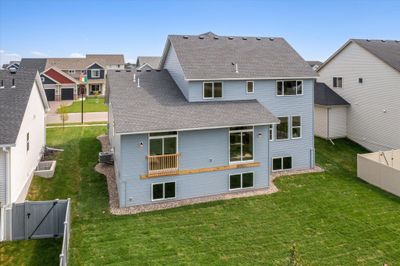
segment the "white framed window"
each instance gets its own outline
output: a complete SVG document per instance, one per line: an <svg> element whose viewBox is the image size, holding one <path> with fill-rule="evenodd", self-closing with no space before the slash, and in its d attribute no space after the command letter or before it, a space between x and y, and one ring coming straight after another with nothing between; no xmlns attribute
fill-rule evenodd
<svg viewBox="0 0 400 266"><path fill-rule="evenodd" d="M222 98L223 92L223 83L221 82L203 82L203 99L209 99Z"/></svg>
<svg viewBox="0 0 400 266"><path fill-rule="evenodd" d="M276 82L276 95L279 96L290 96L303 95L303 81L301 80L281 80Z"/></svg>
<svg viewBox="0 0 400 266"><path fill-rule="evenodd" d="M246 81L246 93L250 94L254 93L254 81Z"/></svg>
<svg viewBox="0 0 400 266"><path fill-rule="evenodd" d="M29 151L30 147L30 136L29 131L26 135L26 150Z"/></svg>
<svg viewBox="0 0 400 266"><path fill-rule="evenodd" d="M343 78L341 77L333 77L333 87L338 88L342 88L343 86Z"/></svg>
<svg viewBox="0 0 400 266"><path fill-rule="evenodd" d="M247 172L245 173L233 174L229 175L229 190L235 190L239 189L250 188L254 187L254 172Z"/></svg>
<svg viewBox="0 0 400 266"><path fill-rule="evenodd" d="M229 145L229 163L240 163L242 162L253 161L253 150L254 142L253 135L254 127L237 127L235 128L230 128L229 133L230 142Z"/></svg>
<svg viewBox="0 0 400 266"><path fill-rule="evenodd" d="M280 121L280 123L275 126L276 130L275 140L288 140L289 138L289 117L278 117L278 118Z"/></svg>
<svg viewBox="0 0 400 266"><path fill-rule="evenodd" d="M68 70L68 73L71 74L75 74L75 70Z"/></svg>
<svg viewBox="0 0 400 266"><path fill-rule="evenodd" d="M177 133L178 132L174 131L172 132L149 133L149 152L148 154L151 156L160 155L170 154L174 154L178 153L178 138Z"/></svg>
<svg viewBox="0 0 400 266"><path fill-rule="evenodd" d="M288 157L276 157L272 158L272 170L273 172L278 171L287 170L292 169L292 157L290 156L286 156Z"/></svg>
<svg viewBox="0 0 400 266"><path fill-rule="evenodd" d="M292 122L291 120L292 130L291 128L292 134L292 139L298 139L302 137L302 125L301 116L292 116Z"/></svg>
<svg viewBox="0 0 400 266"><path fill-rule="evenodd" d="M41 78L41 82L44 83L45 81L45 77L42 76Z"/></svg>
<svg viewBox="0 0 400 266"><path fill-rule="evenodd" d="M172 199L176 197L176 182L167 182L163 183L155 183L151 184L151 197L152 201L163 200L168 199Z"/></svg>
<svg viewBox="0 0 400 266"><path fill-rule="evenodd" d="M91 72L91 77L94 78L99 78L100 76L100 70L98 69L92 69Z"/></svg>
<svg viewBox="0 0 400 266"><path fill-rule="evenodd" d="M273 141L274 139L274 125L270 125L269 128L269 141Z"/></svg>

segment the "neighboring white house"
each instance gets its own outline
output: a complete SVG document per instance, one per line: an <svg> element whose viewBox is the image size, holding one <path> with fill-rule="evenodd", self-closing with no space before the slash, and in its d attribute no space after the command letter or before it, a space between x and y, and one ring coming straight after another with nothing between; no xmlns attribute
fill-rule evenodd
<svg viewBox="0 0 400 266"><path fill-rule="evenodd" d="M368 40L350 39L318 68L319 77L318 81L325 84L350 104L346 109L342 108L334 111L337 120L340 120L340 126L333 125L333 130L340 132L339 136L344 136L344 130L347 137L370 150L374 151L400 148L400 41ZM326 116L316 108L315 117L315 125L316 129L324 127L327 123ZM341 128L346 120L346 128Z"/></svg>
<svg viewBox="0 0 400 266"><path fill-rule="evenodd" d="M38 72L28 71L19 71L14 74L9 73L8 70L1 70L0 73L0 205L1 209L0 222L0 241L4 238L5 234L9 233L8 223L4 219L4 214L5 210L10 208L12 203L24 201L35 169L41 158L44 148L46 139L45 120L46 113L49 109L42 83Z"/></svg>

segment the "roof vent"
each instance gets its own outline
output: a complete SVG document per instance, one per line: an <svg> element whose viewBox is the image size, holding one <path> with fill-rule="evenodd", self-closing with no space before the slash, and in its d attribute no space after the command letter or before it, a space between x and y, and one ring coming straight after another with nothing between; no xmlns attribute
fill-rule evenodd
<svg viewBox="0 0 400 266"><path fill-rule="evenodd" d="M370 42L370 40L368 39L365 40L368 42Z"/></svg>
<svg viewBox="0 0 400 266"><path fill-rule="evenodd" d="M381 42L387 42L385 40L381 40Z"/></svg>
<svg viewBox="0 0 400 266"><path fill-rule="evenodd" d="M122 72L119 70L115 70L115 72Z"/></svg>
<svg viewBox="0 0 400 266"><path fill-rule="evenodd" d="M189 37L186 35L183 36L184 39L188 39Z"/></svg>
<svg viewBox="0 0 400 266"><path fill-rule="evenodd" d="M17 70L15 67L11 67L10 66L9 71L11 74L15 74L17 71Z"/></svg>
<svg viewBox="0 0 400 266"><path fill-rule="evenodd" d="M140 79L138 77L137 82L137 87L140 88Z"/></svg>
<svg viewBox="0 0 400 266"><path fill-rule="evenodd" d="M218 36L214 36L214 39L218 40L220 38Z"/></svg>
<svg viewBox="0 0 400 266"><path fill-rule="evenodd" d="M154 70L157 72L161 72L161 70L159 69Z"/></svg>
<svg viewBox="0 0 400 266"><path fill-rule="evenodd" d="M135 71L140 72L141 72L141 69L138 69Z"/></svg>
<svg viewBox="0 0 400 266"><path fill-rule="evenodd" d="M256 37L256 40L261 40L261 38L260 37Z"/></svg>
<svg viewBox="0 0 400 266"><path fill-rule="evenodd" d="M270 37L272 38L269 38L270 41L274 41L274 38Z"/></svg>
<svg viewBox="0 0 400 266"><path fill-rule="evenodd" d="M233 37L228 37L229 40L233 40Z"/></svg>
<svg viewBox="0 0 400 266"><path fill-rule="evenodd" d="M133 79L134 84L136 81L136 74L134 72Z"/></svg>
<svg viewBox="0 0 400 266"><path fill-rule="evenodd" d="M126 69L126 72L131 72L131 70L130 69Z"/></svg>
<svg viewBox="0 0 400 266"><path fill-rule="evenodd" d="M247 40L247 37L242 37L243 40Z"/></svg>
<svg viewBox="0 0 400 266"><path fill-rule="evenodd" d="M238 68L238 64L236 62L235 67L235 73L239 73Z"/></svg>
<svg viewBox="0 0 400 266"><path fill-rule="evenodd" d="M204 39L204 36L199 36L199 39Z"/></svg>

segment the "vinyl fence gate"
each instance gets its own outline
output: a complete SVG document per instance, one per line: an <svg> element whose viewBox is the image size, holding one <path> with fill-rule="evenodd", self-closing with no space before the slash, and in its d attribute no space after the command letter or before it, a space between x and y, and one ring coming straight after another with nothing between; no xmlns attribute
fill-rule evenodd
<svg viewBox="0 0 400 266"><path fill-rule="evenodd" d="M23 203L14 203L12 209L12 240L51 238L63 236L64 230L64 222L66 219L66 211L69 200L55 200L53 201L27 201Z"/></svg>

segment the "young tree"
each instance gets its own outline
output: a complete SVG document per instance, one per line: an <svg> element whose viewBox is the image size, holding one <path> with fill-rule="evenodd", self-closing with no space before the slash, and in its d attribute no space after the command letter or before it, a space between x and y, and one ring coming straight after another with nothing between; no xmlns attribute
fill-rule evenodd
<svg viewBox="0 0 400 266"><path fill-rule="evenodd" d="M296 244L295 242L292 246L292 248L290 250L290 255L289 266L302 266L302 264L298 249Z"/></svg>
<svg viewBox="0 0 400 266"><path fill-rule="evenodd" d="M66 120L67 122L68 118L67 105L63 104L62 103L57 111L59 115L63 125L63 129L64 128L65 122Z"/></svg>

